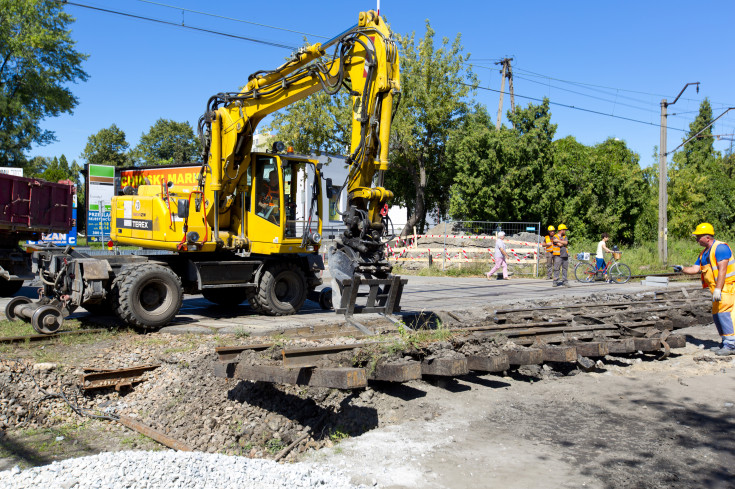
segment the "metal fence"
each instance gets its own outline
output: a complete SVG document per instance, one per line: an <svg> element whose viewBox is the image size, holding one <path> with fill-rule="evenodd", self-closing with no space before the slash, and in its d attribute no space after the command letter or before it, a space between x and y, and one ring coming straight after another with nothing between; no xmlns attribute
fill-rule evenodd
<svg viewBox="0 0 735 489"><path fill-rule="evenodd" d="M389 259L404 268L415 269L434 267L444 270L467 267L478 268L491 268L495 262L494 251L497 233L505 231L506 252L511 256L508 262L509 269L519 274L538 276L540 261L539 246L542 240L540 222L445 221L434 226L423 234L415 233L410 236L399 238L389 243L388 252Z"/></svg>

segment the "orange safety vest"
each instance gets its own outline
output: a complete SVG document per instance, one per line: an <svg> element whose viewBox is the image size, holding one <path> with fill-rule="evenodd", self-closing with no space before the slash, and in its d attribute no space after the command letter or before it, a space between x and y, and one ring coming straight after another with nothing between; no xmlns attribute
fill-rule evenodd
<svg viewBox="0 0 735 489"><path fill-rule="evenodd" d="M715 288L719 272L716 260L716 252L717 246L722 245L728 246L727 243L715 240L709 250L709 259L707 264L702 263L703 254L708 250L703 250L700 254L699 258L700 264L701 279L703 288L709 288L712 292ZM725 285L729 285L735 283L735 255L731 255L727 265L726 272Z"/></svg>
<svg viewBox="0 0 735 489"><path fill-rule="evenodd" d="M262 201L270 206L275 206L280 193L278 188L273 189L268 183L265 183L265 187L267 188L267 192L263 196Z"/></svg>
<svg viewBox="0 0 735 489"><path fill-rule="evenodd" d="M560 256L561 248L560 246L552 242L552 245L550 246L550 250L554 256ZM555 237L559 237L559 235L555 235Z"/></svg>
<svg viewBox="0 0 735 489"><path fill-rule="evenodd" d="M550 236L548 235L544 237L544 242L543 247L544 245L546 253L551 253L553 248L553 243Z"/></svg>

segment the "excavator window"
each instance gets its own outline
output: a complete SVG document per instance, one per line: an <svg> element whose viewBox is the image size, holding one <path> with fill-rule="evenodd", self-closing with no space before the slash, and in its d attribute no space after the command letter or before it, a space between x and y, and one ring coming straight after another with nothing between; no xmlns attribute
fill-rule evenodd
<svg viewBox="0 0 735 489"><path fill-rule="evenodd" d="M286 221L285 238L301 238L306 230L311 231L318 225L318 209L316 201L318 195L313 195L314 182L316 178L315 164L306 161L296 160L286 160L282 161L284 188L284 211L286 215Z"/></svg>
<svg viewBox="0 0 735 489"><path fill-rule="evenodd" d="M275 157L259 156L256 162L255 194L257 198L257 209L256 214L261 217L276 225L280 225L280 207L281 195L278 171L277 161Z"/></svg>

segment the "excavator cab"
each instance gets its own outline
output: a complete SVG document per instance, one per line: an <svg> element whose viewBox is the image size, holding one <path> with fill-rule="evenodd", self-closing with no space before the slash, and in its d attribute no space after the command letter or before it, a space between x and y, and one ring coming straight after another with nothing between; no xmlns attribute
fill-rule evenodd
<svg viewBox="0 0 735 489"><path fill-rule="evenodd" d="M306 158L268 153L254 153L248 175L254 175L247 184L250 190L246 206L245 233L250 241L251 252L265 254L318 251L321 241L322 211L320 197L320 175L317 162Z"/></svg>

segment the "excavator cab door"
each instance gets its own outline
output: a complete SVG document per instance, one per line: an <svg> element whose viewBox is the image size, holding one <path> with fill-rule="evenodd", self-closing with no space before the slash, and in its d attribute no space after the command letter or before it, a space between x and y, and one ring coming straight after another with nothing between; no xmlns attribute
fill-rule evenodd
<svg viewBox="0 0 735 489"><path fill-rule="evenodd" d="M304 248L304 234L313 235L321 232L319 192L319 175L315 164L308 160L293 158L286 158L276 154L258 154L253 158L252 203L250 207L253 217L247 220L247 234L252 244L252 252L268 254L311 251Z"/></svg>

